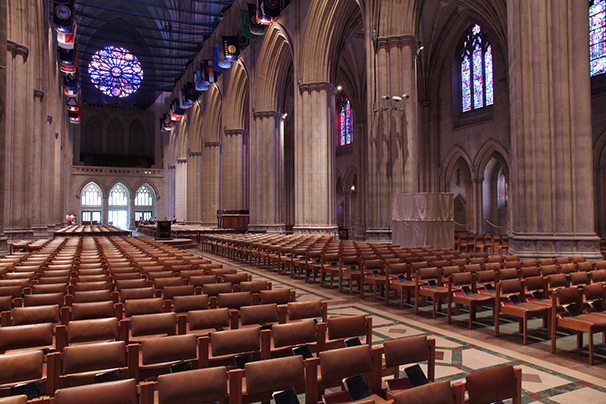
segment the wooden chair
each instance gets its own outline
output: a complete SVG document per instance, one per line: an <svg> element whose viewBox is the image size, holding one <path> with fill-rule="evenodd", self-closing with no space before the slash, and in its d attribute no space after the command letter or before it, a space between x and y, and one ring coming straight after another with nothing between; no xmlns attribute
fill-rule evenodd
<svg viewBox="0 0 606 404"><path fill-rule="evenodd" d="M141 399L140 404L155 404L154 393L157 390L158 404L171 404L175 403L184 404L196 404L200 402L200 398L202 397L209 402L218 402L222 404L227 404L228 400L228 387L227 370L224 366L215 368L201 369L196 369L185 372L180 372L172 374L159 375L157 382L147 382L141 384Z"/></svg>
<svg viewBox="0 0 606 404"><path fill-rule="evenodd" d="M246 363L244 370L240 369L230 370L229 374L230 396L230 404L237 404L259 402L268 402L272 397L272 392L294 388L298 394L305 392L307 397L306 386L306 378L304 362L302 356L293 356ZM247 386L243 389L243 382Z"/></svg>
<svg viewBox="0 0 606 404"><path fill-rule="evenodd" d="M394 404L464 404L464 390L458 385L452 385L448 380L440 382L432 383L410 389L398 391L393 397Z"/></svg>
<svg viewBox="0 0 606 404"><path fill-rule="evenodd" d="M57 389L95 383L95 376L99 373L118 370L120 379L126 379L134 376L129 370L128 364L137 360L139 350L137 344L127 347L123 340L110 342L83 344L65 347L63 352L54 352L48 356L48 371L47 394L52 397Z"/></svg>
<svg viewBox="0 0 606 404"><path fill-rule="evenodd" d="M545 326L547 323L547 319L549 315L550 308L548 306L526 301L524 285L520 280L513 279L509 280L503 280L496 285L496 302L494 306L494 312L495 336L499 337L499 332L500 314L507 314L518 318L520 322L520 330L523 334L523 344L526 345L528 340L527 329L527 325L528 319L536 317L542 317ZM514 304L506 298L514 294L518 298L520 303Z"/></svg>
<svg viewBox="0 0 606 404"><path fill-rule="evenodd" d="M372 344L372 317L363 315L358 316L330 318L324 323L318 324L318 351L344 347L346 338L355 337L365 337L364 343L371 346Z"/></svg>
<svg viewBox="0 0 606 404"><path fill-rule="evenodd" d="M558 303L564 307L568 305L572 305L576 306L578 312L582 313L582 299L580 294L580 290L576 287L556 289L553 293L552 299L551 320L551 352L556 354L556 335L557 327L567 328L577 332L577 348L581 349L582 343L582 333L586 331L589 335L589 364L594 365L594 353L593 334L599 332L603 332L603 343L606 330L606 316L602 316L594 314L581 314L575 316L571 316L562 311L558 311Z"/></svg>
<svg viewBox="0 0 606 404"><path fill-rule="evenodd" d="M199 355L201 349L197 345L197 339L195 335L189 334L187 335L177 335L155 338L144 339L140 344L141 362L139 363L139 355L134 356L135 362L130 364L132 376L137 380L143 380L163 374L171 371L171 366L189 362L194 369L200 366ZM135 349L138 354L140 349Z"/></svg>
<svg viewBox="0 0 606 404"><path fill-rule="evenodd" d="M370 398L374 400L376 403L384 401L379 395L381 394L381 360L382 348L372 348L368 345L363 345L320 352L319 357L306 360L306 404L316 404L318 395L323 393L325 389L341 385L344 378L363 374L367 384L372 394ZM318 377L318 369L320 369L320 377Z"/></svg>
<svg viewBox="0 0 606 404"><path fill-rule="evenodd" d="M442 278L437 268L421 268L416 272L415 279L415 314L418 314L419 310L419 297L430 297L432 300L433 308L432 312L434 320L435 319L437 310L440 310L442 299L446 299L448 296L448 287L442 286ZM436 283L434 286L430 285L429 281L433 281Z"/></svg>
<svg viewBox="0 0 606 404"><path fill-rule="evenodd" d="M405 263L397 263L393 264L387 264L385 272L386 281L385 290L385 301L386 305L389 305L390 291L394 290L394 299L398 292L400 296L400 309L403 309L404 301L404 294L406 291L407 297L407 303L410 304L411 294L415 289L415 281L411 279L410 266Z"/></svg>
<svg viewBox="0 0 606 404"><path fill-rule="evenodd" d="M477 293L476 279L476 275L467 271L462 273L456 273L452 274L448 284L448 306L447 315L449 324L451 323L452 309L452 303L455 303L455 313L459 315L459 305L469 306L469 329L473 329L473 322L475 319L477 308L482 306L495 304L495 297L488 294ZM469 289L467 293L465 289Z"/></svg>
<svg viewBox="0 0 606 404"><path fill-rule="evenodd" d="M385 341L383 345L384 355L384 365L382 373L383 376L392 374L395 380L400 377L400 366L408 364L423 362L427 361L427 379L432 382L435 381L435 352L436 342L434 338L428 338L425 336L417 336L415 337L396 339Z"/></svg>
<svg viewBox="0 0 606 404"><path fill-rule="evenodd" d="M483 370L472 373L466 376L465 384L463 386L467 391L469 398L469 404L488 404L505 400L506 399L512 399L512 404L522 404L522 370L509 365L500 367Z"/></svg>
<svg viewBox="0 0 606 404"><path fill-rule="evenodd" d="M199 338L198 345L200 349L199 358L199 368L222 366L233 366L235 355L248 352L252 353L256 360L259 360L261 356L261 331L257 328L244 328L234 330L211 332L210 337L206 336ZM262 331L269 333L269 330Z"/></svg>
<svg viewBox="0 0 606 404"><path fill-rule="evenodd" d="M271 334L271 343L267 344L262 343L262 347L270 346L271 352L267 355L261 355L265 357L275 357L288 356L292 355L292 348L301 345L308 345L313 353L317 351L318 336L317 325L313 320L305 320L301 321L283 324L279 324L272 327ZM268 334L262 334L262 340L264 335L270 336Z"/></svg>
<svg viewBox="0 0 606 404"><path fill-rule="evenodd" d="M21 353L7 354L0 355L0 369L3 369L0 373L0 390L7 390L25 382L46 382L46 376L44 370L44 356L42 351L33 351Z"/></svg>
<svg viewBox="0 0 606 404"><path fill-rule="evenodd" d="M83 403L92 404L139 404L139 395L137 392L137 382L133 379L118 381L60 389L55 392L55 397L48 400L49 404L79 404Z"/></svg>
<svg viewBox="0 0 606 404"><path fill-rule="evenodd" d="M321 319L318 321L327 322L327 301L313 300L315 301L296 302L288 303L285 308L284 306L279 307L280 313L280 323L284 323L306 319Z"/></svg>

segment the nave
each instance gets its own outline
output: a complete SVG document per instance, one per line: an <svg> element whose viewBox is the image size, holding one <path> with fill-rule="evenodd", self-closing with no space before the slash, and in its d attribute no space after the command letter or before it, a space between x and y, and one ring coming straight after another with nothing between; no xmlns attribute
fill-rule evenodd
<svg viewBox="0 0 606 404"><path fill-rule="evenodd" d="M371 347L379 349L388 340L425 336L436 341L435 354L435 380L456 383L475 371L510 364L522 369L522 383L524 402L568 402L581 396L588 402L604 402L604 382L599 378L604 366L603 344L597 345L595 366L588 366L586 349L575 351L574 336L558 337L559 355L550 355L548 345L535 341L542 339L540 334L531 336L531 344L522 349L516 322L503 324L502 336L498 341L491 336L493 327L481 325L486 321L485 312L478 313L475 330L466 331L466 315L455 316L453 324L449 326L445 323L442 310L433 321L431 305L421 307L419 315L413 315L410 306L401 311L396 304L386 307L379 296L377 303L370 302L370 294L363 300L357 296L338 292L334 289L320 288L301 279L293 279L249 265L204 253L197 249L182 251L163 246L150 239L123 237L74 238L57 238L36 253L15 253L2 259L3 266L11 269L4 275L12 279L39 264L42 277L33 276L38 280L48 281L66 266L71 273L69 293L77 298L78 285L90 289L99 275L93 275L95 262L104 262L113 279L108 285L115 288L125 309L109 302L110 310L120 307L120 312L113 311L130 330L120 331L119 340L134 343L139 340L141 328L157 330L165 325L138 322L137 317L153 316L157 319L174 316L179 312L177 288L188 287L181 277L188 277L193 286L195 274L203 268L220 275L226 280L230 277L240 292L234 289L223 295L240 296L247 287L263 287L260 292L262 304L250 308L269 307L262 294L286 291L289 303L294 291L298 304L321 301L327 303L328 313L320 316L328 325L328 334L331 339L331 322L360 318L366 318L373 331L361 340L367 342L372 338ZM125 282L140 280L152 285L151 291L161 299L147 297L149 302L159 300L161 305L156 313L138 316L126 295ZM68 324L67 337L55 346L60 351L81 347L72 327L82 321L76 315L77 302L71 305L71 320ZM231 307L221 296L208 298L212 289L203 283L201 288L207 296L207 306ZM236 305L232 311L240 311L241 325L245 325L243 313L252 302L249 292L248 303ZM13 325L0 327L0 332L23 327L15 322L17 310L13 310ZM36 282L26 277L32 289L54 283L48 282ZM177 338L192 338L182 333L179 327ZM258 335L258 329L243 327L244 332L255 331ZM137 275L140 279L126 279L125 275ZM207 351L203 357L200 353L196 357L212 359ZM52 364L58 359L56 353L50 355ZM37 295L35 289L33 295L22 295L29 300ZM190 295L194 299L203 299L205 295ZM152 344L168 339L152 338ZM238 317L230 328L238 328ZM431 374L430 368L422 366L427 375ZM180 286L172 286L172 280L178 281ZM220 309L201 311L219 313ZM192 331L192 316L188 328ZM55 252L45 257L50 250ZM203 343L198 347L209 347Z"/></svg>

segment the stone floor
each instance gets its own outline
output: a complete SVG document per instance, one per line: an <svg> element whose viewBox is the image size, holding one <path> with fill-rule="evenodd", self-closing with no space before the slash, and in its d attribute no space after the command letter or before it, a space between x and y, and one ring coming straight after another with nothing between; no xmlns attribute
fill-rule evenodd
<svg viewBox="0 0 606 404"><path fill-rule="evenodd" d="M550 341L546 339L547 333L541 329L541 319L529 320L529 344L524 347L515 318L503 317L499 338L495 337L492 322L492 310L485 310L478 314L473 330L468 330L468 312L463 310L460 316L454 317L451 325L446 323L445 306L434 320L431 315L431 305L424 306L418 316L414 314L413 308L405 306L404 310L399 310L399 301L391 301L389 308L381 297L374 302L371 294L362 299L355 293L351 295L274 273L195 250L191 250L227 267L232 267L252 274L254 279L266 279L273 282L273 289L286 287L297 290L297 301L322 299L327 301L329 316L343 316L365 314L373 316L373 345L380 345L384 340L419 335L429 335L436 339L436 381L449 380L453 382L463 379L469 372L495 366L510 364L523 368L523 403L567 404L592 403L606 403L606 351L604 343L598 333L593 337L596 344L595 365L588 365L588 347L576 350L576 335L558 332L558 354L550 354ZM583 342L587 344L586 334Z"/></svg>

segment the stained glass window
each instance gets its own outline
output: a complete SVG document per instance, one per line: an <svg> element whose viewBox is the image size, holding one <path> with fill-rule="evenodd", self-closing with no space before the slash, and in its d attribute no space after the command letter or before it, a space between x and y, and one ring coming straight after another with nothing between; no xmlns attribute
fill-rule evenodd
<svg viewBox="0 0 606 404"><path fill-rule="evenodd" d="M128 199L128 191L125 186L121 183L117 183L110 191L109 200L109 206L127 206L129 202Z"/></svg>
<svg viewBox="0 0 606 404"><path fill-rule="evenodd" d="M475 24L466 35L461 55L461 97L462 111L466 112L494 104L492 48L488 41L484 32L478 24Z"/></svg>
<svg viewBox="0 0 606 404"><path fill-rule="evenodd" d="M606 73L606 26L605 22L606 14L606 0L590 0L589 15L590 54L590 75L595 76L601 74Z"/></svg>
<svg viewBox="0 0 606 404"><path fill-rule="evenodd" d="M337 108L337 127L339 139L339 145L342 146L352 144L353 140L353 126L351 104L349 98L342 92L338 99Z"/></svg>
<svg viewBox="0 0 606 404"><path fill-rule="evenodd" d="M81 205L88 206L102 206L102 196L101 190L98 185L93 182L91 182L84 187L82 191L81 198Z"/></svg>
<svg viewBox="0 0 606 404"><path fill-rule="evenodd" d="M137 191L135 199L135 206L152 206L154 203L154 194L152 189L147 185L142 185Z"/></svg>
<svg viewBox="0 0 606 404"><path fill-rule="evenodd" d="M143 71L140 63L136 57L127 50L123 48L109 46L98 51L93 55L88 67L88 71L92 82L100 91L109 96L114 97L126 97L133 93L140 87L143 77Z"/></svg>

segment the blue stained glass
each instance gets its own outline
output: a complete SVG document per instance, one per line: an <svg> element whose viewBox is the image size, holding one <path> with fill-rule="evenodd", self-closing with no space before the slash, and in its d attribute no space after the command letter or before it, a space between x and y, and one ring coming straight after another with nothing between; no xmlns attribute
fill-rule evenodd
<svg viewBox="0 0 606 404"><path fill-rule="evenodd" d="M475 24L470 30L463 43L463 49L461 55L461 97L462 111L466 112L472 109L478 109L488 105L494 105L493 68L492 49L484 33L479 25Z"/></svg>
<svg viewBox="0 0 606 404"><path fill-rule="evenodd" d="M473 54L473 68L474 108L475 109L483 107L483 87L482 60L482 51L477 44Z"/></svg>
<svg viewBox="0 0 606 404"><path fill-rule="evenodd" d="M590 75L595 76L601 74L606 73L606 26L605 22L606 14L606 0L595 0L593 5L589 9L590 59Z"/></svg>
<svg viewBox="0 0 606 404"><path fill-rule="evenodd" d="M109 46L98 51L93 55L88 67L88 71L92 82L98 89L108 96L121 98L126 97L136 91L140 87L143 77L143 71L140 63L136 57L127 50L123 48Z"/></svg>
<svg viewBox="0 0 606 404"><path fill-rule="evenodd" d="M493 105L494 101L493 86L493 75L492 56L492 52L491 47L489 44L484 55L485 75L486 97L486 105Z"/></svg>
<svg viewBox="0 0 606 404"><path fill-rule="evenodd" d="M464 113L471 110L471 87L470 64L470 60L468 56L465 56L461 65L461 70L462 92L462 108Z"/></svg>
<svg viewBox="0 0 606 404"><path fill-rule="evenodd" d="M344 96L341 100L341 107L339 115L339 127L340 145L343 146L351 144L353 139L352 117L351 106L349 99Z"/></svg>

